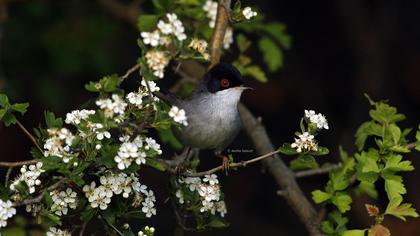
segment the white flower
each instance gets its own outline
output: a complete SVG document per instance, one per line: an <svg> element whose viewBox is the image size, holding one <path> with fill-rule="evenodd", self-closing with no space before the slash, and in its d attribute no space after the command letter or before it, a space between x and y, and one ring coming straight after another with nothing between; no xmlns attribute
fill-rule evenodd
<svg viewBox="0 0 420 236"><path fill-rule="evenodd" d="M311 110L305 110L305 117L309 119L309 121L317 126L317 128L322 129L329 129L328 123L326 117L322 114L320 113L316 114L315 111Z"/></svg>
<svg viewBox="0 0 420 236"><path fill-rule="evenodd" d="M152 138L149 137L145 139L146 144L145 148L146 150L151 149L157 152L159 155L162 154L162 150L160 149L160 145Z"/></svg>
<svg viewBox="0 0 420 236"><path fill-rule="evenodd" d="M147 52L145 56L148 67L152 69L155 76L159 78L163 78L164 76L164 70L166 66L167 66L169 62L169 58L166 56L164 52L155 50L152 50Z"/></svg>
<svg viewBox="0 0 420 236"><path fill-rule="evenodd" d="M231 44L233 43L233 29L231 27L227 27L223 42L223 45L224 49L229 49Z"/></svg>
<svg viewBox="0 0 420 236"><path fill-rule="evenodd" d="M45 234L48 236L71 236L71 233L65 230L58 229L54 227L50 227L47 233Z"/></svg>
<svg viewBox="0 0 420 236"><path fill-rule="evenodd" d="M205 177L203 179L204 182L209 182L210 185L215 185L219 183L217 175L213 174L209 175L205 175Z"/></svg>
<svg viewBox="0 0 420 236"><path fill-rule="evenodd" d="M147 218L149 218L153 215L156 215L156 209L154 203L156 200L152 190L150 190L144 195L146 196L144 201L142 203L142 212L145 213Z"/></svg>
<svg viewBox="0 0 420 236"><path fill-rule="evenodd" d="M210 20L209 24L210 28L214 28L215 27L215 23L217 14L218 2L210 0L207 0L204 5L203 8L203 9L207 14L207 16Z"/></svg>
<svg viewBox="0 0 420 236"><path fill-rule="evenodd" d="M151 91L152 93L155 92L160 91L160 89L154 81L147 81L144 79L142 79L141 84L147 91L147 85L148 85L150 89L150 93Z"/></svg>
<svg viewBox="0 0 420 236"><path fill-rule="evenodd" d="M39 204L34 203L36 204L30 204L26 205L26 210L29 214L30 212L32 216L36 216L41 210L43 205Z"/></svg>
<svg viewBox="0 0 420 236"><path fill-rule="evenodd" d="M16 210L13 206L12 202L9 200L6 201L6 202L0 199L0 228L7 226L7 221L8 219L14 217L12 216L16 214Z"/></svg>
<svg viewBox="0 0 420 236"><path fill-rule="evenodd" d="M153 233L152 234L155 232L155 228L153 227L145 226L144 230L149 233Z"/></svg>
<svg viewBox="0 0 420 236"><path fill-rule="evenodd" d="M318 150L318 146L314 139L314 136L307 132L302 133L304 134L298 135L299 139L295 138L295 142L291 144L291 147L296 149L297 152L300 153L303 151L316 151Z"/></svg>
<svg viewBox="0 0 420 236"><path fill-rule="evenodd" d="M82 109L84 110L75 110L71 112L66 114L66 118L65 122L68 124L72 124L77 125L83 120L85 120L91 115L95 114L95 111L93 110L88 110Z"/></svg>
<svg viewBox="0 0 420 236"><path fill-rule="evenodd" d="M194 37L188 46L190 48L196 51L202 55L205 60L208 60L210 57L209 53L207 52L207 48L208 44L205 40L201 40L195 38Z"/></svg>
<svg viewBox="0 0 420 236"><path fill-rule="evenodd" d="M172 106L172 107L169 112L168 115L174 119L174 121L185 126L189 125L188 124L187 119L185 112L185 110L181 109L180 109L176 106Z"/></svg>
<svg viewBox="0 0 420 236"><path fill-rule="evenodd" d="M216 203L215 205L216 211L222 216L220 217L224 217L227 212L227 210L226 205L224 201L220 201Z"/></svg>
<svg viewBox="0 0 420 236"><path fill-rule="evenodd" d="M49 138L45 141L44 148L44 156L55 156L59 157L63 159L63 162L67 163L72 159L72 155L70 152L70 147L75 137L68 129L64 128L59 129L55 128L51 128L47 130L50 138Z"/></svg>
<svg viewBox="0 0 420 236"><path fill-rule="evenodd" d="M180 204L184 204L184 196L181 190L179 188L176 192L176 194L175 194L178 199L178 200Z"/></svg>
<svg viewBox="0 0 420 236"><path fill-rule="evenodd" d="M109 139L111 136L110 132L106 131L101 131L103 132L98 131L97 134L96 138L99 140L103 140L105 138Z"/></svg>
<svg viewBox="0 0 420 236"><path fill-rule="evenodd" d="M77 193L72 190L71 188L67 188L66 191L62 191L60 192L56 190L57 191L50 192L50 193L53 203L51 207L51 211L53 211L56 215L60 216L65 215L68 213L68 208L75 209L77 206Z"/></svg>
<svg viewBox="0 0 420 236"><path fill-rule="evenodd" d="M176 14L172 13L167 13L166 16L169 22L167 23L162 20L159 21L157 25L158 29L162 32L162 34L168 35L172 34L176 36L176 38L180 41L182 41L186 39L186 34L184 33L185 29L182 23L178 18Z"/></svg>
<svg viewBox="0 0 420 236"><path fill-rule="evenodd" d="M201 179L198 177L186 177L188 178L178 180L181 183L185 183L188 187L190 191L194 191L198 189L201 184Z"/></svg>
<svg viewBox="0 0 420 236"><path fill-rule="evenodd" d="M242 12L243 16L248 20L252 18L253 17L257 16L257 12L252 11L251 7L245 7Z"/></svg>
<svg viewBox="0 0 420 236"><path fill-rule="evenodd" d="M155 47L159 45L160 43L160 34L158 30L156 30L152 32L141 32L141 36L145 45L152 45L150 46Z"/></svg>
<svg viewBox="0 0 420 236"><path fill-rule="evenodd" d="M145 163L145 159L146 155L143 151L139 150L139 148L138 144L140 144L139 141L135 142L135 141L131 142L125 142L121 145L117 154L118 155L114 157L114 160L117 164L119 169L123 170L123 169L127 168L131 165L132 161L134 161L138 164Z"/></svg>
<svg viewBox="0 0 420 236"><path fill-rule="evenodd" d="M116 118L121 118L121 117L124 113L127 106L127 102L126 104L123 99L118 95L117 94L113 94L110 98L97 100L96 103L97 106L104 110L104 113L107 118L114 118L115 113L116 114L121 116Z"/></svg>
<svg viewBox="0 0 420 236"><path fill-rule="evenodd" d="M130 103L138 107L138 108L142 108L143 99L142 101L143 95L140 93L131 92L125 97L128 99L129 103Z"/></svg>
<svg viewBox="0 0 420 236"><path fill-rule="evenodd" d="M13 181L13 182L10 186L11 191L16 191L16 186L21 182L25 182L29 189L29 193L31 194L35 192L35 186L39 186L41 184L41 180L37 179L45 170L42 169L42 162L39 162L34 165L31 165L28 167L25 165L22 166L20 170L21 171L21 175Z"/></svg>

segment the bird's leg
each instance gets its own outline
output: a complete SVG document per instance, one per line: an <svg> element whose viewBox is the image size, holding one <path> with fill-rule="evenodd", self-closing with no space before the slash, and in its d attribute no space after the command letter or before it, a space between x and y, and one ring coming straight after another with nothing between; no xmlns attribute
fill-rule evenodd
<svg viewBox="0 0 420 236"><path fill-rule="evenodd" d="M226 173L224 174L228 175L228 171L230 166L230 161L228 156L221 153L223 152L220 151L215 151L215 155L220 158L222 158L222 170Z"/></svg>

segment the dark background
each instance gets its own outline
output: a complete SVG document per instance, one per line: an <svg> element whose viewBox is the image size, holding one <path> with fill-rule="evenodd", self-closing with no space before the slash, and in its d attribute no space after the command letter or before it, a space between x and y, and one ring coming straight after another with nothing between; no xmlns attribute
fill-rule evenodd
<svg viewBox="0 0 420 236"><path fill-rule="evenodd" d="M407 127L417 128L420 115L420 1L379 0L375 1L353 0L319 1L280 0L276 1L258 1L258 5L269 20L284 22L293 38L292 49L286 52L284 68L274 74L269 74L270 82L263 84L248 80L255 90L244 95L243 100L254 113L261 117L275 146L292 141L304 109L313 109L326 115L331 129L321 133L318 138L321 144L330 148L332 154L324 158L336 162L339 143L352 154L355 150L354 134L358 126L367 119L369 106L362 93L368 93L374 100L387 99L409 118L401 124ZM122 74L136 62L139 52L136 42L139 33L132 23L131 13L119 15L111 11L106 3L116 1L48 0L28 1L22 0L0 1L0 92L8 94L12 101L29 101L31 105L27 114L20 120L28 127L36 127L43 119L43 110L50 110L61 116L94 96L83 89L85 83L111 73ZM233 172L222 179L228 210L227 220L231 222L229 229L211 231L200 235L306 235L304 227L281 197L276 195L276 185L270 176L264 173L260 165L255 165ZM148 224L156 226L158 235L170 235L176 223L169 204L163 203L167 196L165 175L152 171L145 171L142 181L153 189L158 197L158 214ZM29 159L30 144L16 127L0 127L0 160L9 161ZM349 214L350 227L364 228L375 222L368 218L363 205L373 201L362 195L356 199ZM383 224L390 228L393 235L420 235L420 220L409 219L406 223L388 216ZM420 210L420 192L415 180L420 178L420 171L415 171L404 176L408 194L405 199ZM300 179L299 182L308 197L313 189L322 187L328 179L324 176ZM240 135L232 145L233 149L254 149L245 135ZM420 170L419 154L410 154L409 160ZM379 197L377 204L384 210L387 203L386 197ZM220 164L212 159L205 161L204 168ZM237 159L249 159L255 154L236 154ZM248 1L244 5L257 3ZM127 4L131 1L120 1Z"/></svg>

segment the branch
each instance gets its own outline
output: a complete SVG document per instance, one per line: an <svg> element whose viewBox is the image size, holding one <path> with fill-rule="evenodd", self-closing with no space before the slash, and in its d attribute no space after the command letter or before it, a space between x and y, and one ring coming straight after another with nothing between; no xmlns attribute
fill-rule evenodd
<svg viewBox="0 0 420 236"><path fill-rule="evenodd" d="M15 207L23 206L27 205L41 202L43 197L46 192L50 192L61 186L65 181L66 179L62 178L64 179L61 179L52 185L48 187L44 190L36 197L32 199L28 199L21 202L14 202L13 205Z"/></svg>
<svg viewBox="0 0 420 236"><path fill-rule="evenodd" d="M36 159L32 159L32 160L21 161L15 162L0 162L0 166L11 167L17 167L25 165L34 164L40 161L41 160Z"/></svg>
<svg viewBox="0 0 420 236"><path fill-rule="evenodd" d="M310 176L319 175L331 172L331 171L336 170L342 167L342 163L338 163L333 165L321 168L307 170L301 171L295 173L295 178L299 178L306 177Z"/></svg>
<svg viewBox="0 0 420 236"><path fill-rule="evenodd" d="M322 235L319 229L319 226L316 220L318 215L316 211L300 189L296 181L294 174L276 154L274 158L264 159L263 163L274 178L280 188L285 191L282 195L300 219L303 224L304 224L310 235L315 236ZM265 129L262 125L242 103L238 105L239 110L245 130L259 153L273 152L274 148L269 138Z"/></svg>
<svg viewBox="0 0 420 236"><path fill-rule="evenodd" d="M120 77L120 79L119 83L121 83L126 79L133 73L139 69L140 69L140 64L137 64L133 66L129 69L127 71L124 75Z"/></svg>
<svg viewBox="0 0 420 236"><path fill-rule="evenodd" d="M18 120L17 119L17 124L19 127L31 141L42 154L43 152L43 150L42 149L37 142L35 138Z"/></svg>
<svg viewBox="0 0 420 236"><path fill-rule="evenodd" d="M118 235L123 236L125 235L120 231L117 229L119 228L117 228L107 220L104 218L102 217L104 216L100 213L99 213L103 219L104 222L114 230Z"/></svg>
<svg viewBox="0 0 420 236"><path fill-rule="evenodd" d="M219 0L215 26L210 44L210 46L211 62L210 67L216 64L220 61L221 55L222 50L221 50L226 30L229 22L229 18L230 10L231 0Z"/></svg>
<svg viewBox="0 0 420 236"><path fill-rule="evenodd" d="M249 160L236 163L231 163L230 162L229 167L233 168L238 167L246 167L248 164L260 161L272 156L280 152L281 151L277 150L257 157ZM195 173L191 173L187 172L181 174L183 175L192 177L196 177L212 174L219 171L223 170L223 165L221 165L219 166L209 170Z"/></svg>

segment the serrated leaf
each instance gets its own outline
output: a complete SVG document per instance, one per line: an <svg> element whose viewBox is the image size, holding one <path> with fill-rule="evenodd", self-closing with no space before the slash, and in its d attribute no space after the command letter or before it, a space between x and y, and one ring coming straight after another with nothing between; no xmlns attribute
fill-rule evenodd
<svg viewBox="0 0 420 236"><path fill-rule="evenodd" d="M164 171L166 170L165 166L161 163L153 159L149 158L146 159L146 164L160 171Z"/></svg>
<svg viewBox="0 0 420 236"><path fill-rule="evenodd" d="M319 146L318 145L318 150L316 152L312 151L311 152L310 151L311 155L317 156L320 156L329 154L329 149L325 147Z"/></svg>
<svg viewBox="0 0 420 236"><path fill-rule="evenodd" d="M409 203L405 203L401 204L403 200L401 196L399 196L392 199L391 199L385 211L385 214L392 215L404 221L406 221L406 217L410 216L416 218L419 216L415 209L411 207L413 205Z"/></svg>
<svg viewBox="0 0 420 236"><path fill-rule="evenodd" d="M208 226L215 228L224 228L229 226L228 221L227 223L224 219L218 218L214 218L209 222Z"/></svg>
<svg viewBox="0 0 420 236"><path fill-rule="evenodd" d="M329 234L333 234L335 230L334 227L330 221L323 221L321 224L321 230L325 233Z"/></svg>
<svg viewBox="0 0 420 236"><path fill-rule="evenodd" d="M292 39L290 35L286 33L286 29L287 29L285 24L277 22L273 22L275 23L269 23L264 25L265 31L274 37L279 44L284 48L287 49L291 49Z"/></svg>
<svg viewBox="0 0 420 236"><path fill-rule="evenodd" d="M336 206L341 213L344 213L351 209L350 204L352 203L352 199L348 194L343 192L338 192L340 193L336 193L331 199L331 202Z"/></svg>
<svg viewBox="0 0 420 236"><path fill-rule="evenodd" d="M331 194L324 192L320 190L314 190L316 191L312 191L312 198L314 201L314 202L318 204L326 201L331 198Z"/></svg>
<svg viewBox="0 0 420 236"><path fill-rule="evenodd" d="M8 108L10 105L9 100L7 96L7 95L4 94L0 94L0 106L4 108Z"/></svg>
<svg viewBox="0 0 420 236"><path fill-rule="evenodd" d="M284 143L279 149L280 153L287 155L294 155L298 154L296 150L297 149L292 148L290 144L288 143Z"/></svg>
<svg viewBox="0 0 420 236"><path fill-rule="evenodd" d="M417 139L415 149L418 151L420 151L420 124L419 126L419 131L416 132L416 141Z"/></svg>
<svg viewBox="0 0 420 236"><path fill-rule="evenodd" d="M62 118L56 118L54 113L47 111L44 113L45 119L45 121L48 128L61 128L63 124L63 122Z"/></svg>
<svg viewBox="0 0 420 236"><path fill-rule="evenodd" d="M355 190L357 194L365 193L370 197L374 199L377 199L378 195L378 193L376 189L374 184L366 181L361 181L360 183Z"/></svg>
<svg viewBox="0 0 420 236"><path fill-rule="evenodd" d="M388 129L392 137L392 139L394 143L394 144L398 144L400 140L401 136L401 130L397 125L393 124L392 124L390 125L389 125Z"/></svg>
<svg viewBox="0 0 420 236"><path fill-rule="evenodd" d="M367 152L363 151L360 155L356 154L355 156L359 163L359 167L358 165L359 170L363 173L373 172L374 173L379 173L380 171L379 167L377 161L378 163L379 158L379 154L377 150L375 149L369 149L369 151Z"/></svg>
<svg viewBox="0 0 420 236"><path fill-rule="evenodd" d="M407 161L400 161L402 160L402 156L400 155L392 155L386 159L386 163L384 168L384 172L385 170L390 171L410 171L414 170L414 167L412 165L411 161L405 160Z"/></svg>
<svg viewBox="0 0 420 236"><path fill-rule="evenodd" d="M56 156L46 156L48 157L44 157L41 159L42 165L42 169L47 170L47 171L50 170L58 169L60 166L58 166L62 163L62 159Z"/></svg>
<svg viewBox="0 0 420 236"><path fill-rule="evenodd" d="M376 108L369 111L369 116L370 114L371 118L377 121L382 124L388 124L397 122L405 119L405 115L397 113L397 109L387 104L382 102L379 102L375 104Z"/></svg>
<svg viewBox="0 0 420 236"><path fill-rule="evenodd" d="M356 137L356 141L355 143L359 151L361 151L363 148L368 137L369 136L374 135L380 137L382 136L382 127L378 124L372 121L367 121L369 122L364 122L358 129L356 132L355 137Z"/></svg>
<svg viewBox="0 0 420 236"><path fill-rule="evenodd" d="M386 175L384 174L382 175L385 180L385 191L387 192L388 198L389 199L393 199L397 197L401 197L401 195L406 193L406 189L403 183L402 177L400 176L389 174Z"/></svg>
<svg viewBox="0 0 420 236"><path fill-rule="evenodd" d="M312 155L303 155L294 160L293 159L290 163L290 168L293 170L312 169L318 168L319 166L315 159Z"/></svg>
<svg viewBox="0 0 420 236"><path fill-rule="evenodd" d="M7 109L3 108L4 109L0 109L0 120L2 120L5 115L7 111Z"/></svg>
<svg viewBox="0 0 420 236"><path fill-rule="evenodd" d="M147 32L153 30L156 26L157 21L159 20L159 16L157 15L147 14L143 14L138 17L137 26L140 32Z"/></svg>
<svg viewBox="0 0 420 236"><path fill-rule="evenodd" d="M267 37L262 37L258 42L259 49L260 49L263 54L263 58L268 67L268 69L272 72L273 72L280 68L283 64L283 57L281 49L269 38Z"/></svg>
<svg viewBox="0 0 420 236"><path fill-rule="evenodd" d="M3 115L2 120L6 126L10 126L11 124L15 124L17 121L16 117L10 112L10 110L8 111Z"/></svg>
<svg viewBox="0 0 420 236"><path fill-rule="evenodd" d="M367 230L347 230L343 232L342 236L363 236L365 235L365 231Z"/></svg>
<svg viewBox="0 0 420 236"><path fill-rule="evenodd" d="M119 79L118 75L114 74L115 75L106 76L100 80L100 82L102 86L104 91L107 92L113 92L117 89L118 85Z"/></svg>
<svg viewBox="0 0 420 236"><path fill-rule="evenodd" d="M26 112L29 105L29 103L16 103L12 105L11 108L13 110L19 112L23 115Z"/></svg>

